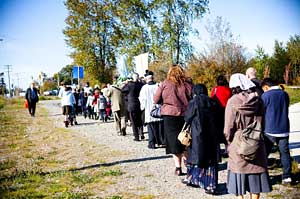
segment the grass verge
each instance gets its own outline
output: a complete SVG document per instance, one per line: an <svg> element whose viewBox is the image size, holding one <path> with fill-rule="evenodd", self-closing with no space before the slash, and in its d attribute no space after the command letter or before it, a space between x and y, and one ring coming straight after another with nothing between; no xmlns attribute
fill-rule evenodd
<svg viewBox="0 0 300 199"><path fill-rule="evenodd" d="M100 145L84 138L80 137L68 130L61 128L55 128L52 121L48 117L46 110L38 106L35 118L31 118L23 106L23 98L8 99L0 98L0 123L1 121L0 132L0 198L83 198L96 197L99 186L104 193L112 185L125 173L116 166L94 166L106 162L105 157L111 157L115 154L121 155L115 151L111 151L108 147Z"/></svg>

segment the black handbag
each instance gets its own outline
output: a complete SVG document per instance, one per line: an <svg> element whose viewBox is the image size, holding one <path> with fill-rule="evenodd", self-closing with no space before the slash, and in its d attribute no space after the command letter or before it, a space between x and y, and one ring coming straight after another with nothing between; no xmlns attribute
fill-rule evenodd
<svg viewBox="0 0 300 199"><path fill-rule="evenodd" d="M151 110L150 112L150 116L156 118L162 118L161 113L161 105L159 104L155 104Z"/></svg>

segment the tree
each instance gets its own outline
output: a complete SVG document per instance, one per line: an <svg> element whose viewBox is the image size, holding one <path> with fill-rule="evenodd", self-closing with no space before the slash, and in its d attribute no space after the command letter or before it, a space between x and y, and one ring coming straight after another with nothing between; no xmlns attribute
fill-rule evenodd
<svg viewBox="0 0 300 199"><path fill-rule="evenodd" d="M205 83L209 87L215 86L215 79L220 75L225 75L228 79L231 74L238 72L244 71L247 64L247 58L245 54L245 48L235 40L231 31L229 23L226 23L221 17L217 17L215 21L211 23L211 21L206 27L207 31L210 37L207 45L202 52L197 55L193 56L188 65L188 73L193 79L197 83Z"/></svg>
<svg viewBox="0 0 300 199"><path fill-rule="evenodd" d="M151 5L152 24L152 34L157 37L161 45L162 49L169 54L170 59L173 63L177 63L186 61L193 53L193 49L191 44L188 39L188 36L192 33L198 32L192 28L192 24L193 20L200 19L203 15L208 9L208 0L182 0L178 1L170 0L165 0L163 1L154 1ZM155 48L157 45L152 46ZM153 53L155 56L155 51Z"/></svg>
<svg viewBox="0 0 300 199"><path fill-rule="evenodd" d="M63 82L67 85L71 85L73 81L72 82L73 74L73 65L68 65L64 67L58 72L59 73L54 74L54 81L55 79L57 83L58 81L60 82L58 83Z"/></svg>
<svg viewBox="0 0 300 199"><path fill-rule="evenodd" d="M245 53L245 49L234 37L233 33L231 32L231 28L229 23L222 19L222 17L217 17L214 21L209 23L206 27L207 32L209 33L210 39L209 43L208 43L206 52L206 56L210 57L216 61L218 66L223 68L228 76L234 73L244 71L247 60Z"/></svg>
<svg viewBox="0 0 300 199"><path fill-rule="evenodd" d="M66 41L68 45L72 47L74 50L71 55L76 65L81 65L85 67L85 71L95 80L99 82L109 82L111 79L111 71L114 69L116 60L115 51L116 40L113 38L118 36L118 25L114 19L113 6L113 1L106 1L88 0L84 1L74 0L67 0L65 4L69 12L69 15L66 20L67 27L65 28L64 33L67 37Z"/></svg>
<svg viewBox="0 0 300 199"><path fill-rule="evenodd" d="M274 80L279 83L284 83L284 78L286 67L289 63L290 60L289 59L286 48L283 45L283 43L276 40L275 39L274 51L273 55L270 59L270 77Z"/></svg>
<svg viewBox="0 0 300 199"><path fill-rule="evenodd" d="M287 43L287 53L289 57L291 65L291 70L290 68L291 74L291 79L294 80L294 83L300 83L300 36L298 35L294 35L293 37L292 35Z"/></svg>
<svg viewBox="0 0 300 199"><path fill-rule="evenodd" d="M158 0L147 1L139 0L102 1L96 0L87 0L83 1L77 0L67 0L65 4L69 12L66 22L67 26L64 31L67 44L73 48L71 55L76 65L81 65L85 66L86 72L99 82L106 82L110 81L112 72L115 68L117 56L127 54L127 65L133 67L133 57L145 52L149 52L153 62L163 55L168 54L168 58L173 62L185 61L191 55L193 50L191 45L188 40L189 33L193 33L193 29L191 25L194 19L199 19L208 10L208 0L166 0L168 1Z"/></svg>
<svg viewBox="0 0 300 199"><path fill-rule="evenodd" d="M258 79L262 79L266 77L265 74L268 69L269 56L267 55L262 47L258 46L257 47L256 51L255 49L256 54L254 58L254 62L253 64L257 71L257 77Z"/></svg>

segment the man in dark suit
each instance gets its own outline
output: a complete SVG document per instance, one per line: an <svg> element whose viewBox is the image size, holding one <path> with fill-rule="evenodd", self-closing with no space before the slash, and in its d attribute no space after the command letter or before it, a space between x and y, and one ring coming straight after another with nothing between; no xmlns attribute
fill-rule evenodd
<svg viewBox="0 0 300 199"><path fill-rule="evenodd" d="M128 82L123 88L122 91L127 97L128 101L127 105L127 109L129 113L130 120L132 124L132 128L134 136L134 141L140 141L140 138L143 139L145 138L143 132L142 113L141 109L140 108L139 94L141 89L143 85L139 80L139 76L136 72L132 76L133 80Z"/></svg>
<svg viewBox="0 0 300 199"><path fill-rule="evenodd" d="M35 88L35 84L33 81L30 86L31 87L26 90L26 92L25 97L28 103L28 107L29 113L33 118L35 116L36 104L39 100L38 94L38 90Z"/></svg>

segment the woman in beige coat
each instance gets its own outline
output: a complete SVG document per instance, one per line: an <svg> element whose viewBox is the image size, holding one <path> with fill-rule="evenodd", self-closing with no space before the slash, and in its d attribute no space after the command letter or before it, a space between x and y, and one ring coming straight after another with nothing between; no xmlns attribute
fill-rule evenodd
<svg viewBox="0 0 300 199"><path fill-rule="evenodd" d="M267 159L264 142L262 140L260 143L254 159L250 161L243 158L238 152L239 146L238 148L234 141L241 132L245 128L256 120L257 122L261 123L263 118L264 112L262 101L255 92L250 91L250 88L256 86L242 74L233 74L230 79L229 85L232 90L233 96L228 101L225 112L225 121L224 132L226 139L229 143L228 148L228 153L229 157L228 162L228 178L227 184L228 192L237 196L237 198L243 198L247 190L250 194L250 199L257 199L260 197L260 193L265 193L271 191L267 169Z"/></svg>

